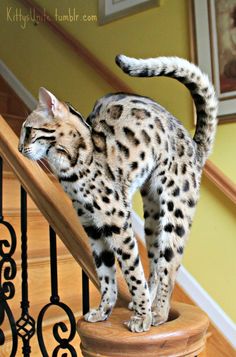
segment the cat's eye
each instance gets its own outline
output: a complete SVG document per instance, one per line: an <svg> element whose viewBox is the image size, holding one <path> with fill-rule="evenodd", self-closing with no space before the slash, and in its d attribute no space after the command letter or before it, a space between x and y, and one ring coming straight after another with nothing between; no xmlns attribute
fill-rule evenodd
<svg viewBox="0 0 236 357"><path fill-rule="evenodd" d="M25 139L28 139L31 133L32 129L33 128L29 126L25 126Z"/></svg>

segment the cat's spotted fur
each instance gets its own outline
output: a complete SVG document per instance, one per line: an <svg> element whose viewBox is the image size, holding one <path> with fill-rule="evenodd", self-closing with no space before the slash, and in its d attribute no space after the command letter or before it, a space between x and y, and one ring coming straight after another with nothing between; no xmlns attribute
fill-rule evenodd
<svg viewBox="0 0 236 357"><path fill-rule="evenodd" d="M170 305L170 299L177 271L180 265L184 249L198 198L200 181L203 166L212 146L217 124L216 116L217 104L214 90L207 77L194 65L183 59L163 57L144 60L133 59L123 56L117 56L117 64L127 73L134 76L167 76L175 78L188 87L196 104L197 120L196 131L193 140L181 123L154 101L145 97L121 93L108 95L98 100L86 123L81 116L71 107L59 101L50 92L40 88L38 107L27 119L22 128L19 150L33 161L45 157L71 199L90 241L97 272L101 285L101 302L98 308L86 314L85 320L93 322L107 319L115 304L117 296L115 269L115 257L118 260L132 296L133 315L128 323L130 330L138 332L148 330L151 324L155 326L167 321ZM133 193L140 187L144 205L145 231L148 255L150 260L150 277L147 285L131 223L131 200Z"/></svg>

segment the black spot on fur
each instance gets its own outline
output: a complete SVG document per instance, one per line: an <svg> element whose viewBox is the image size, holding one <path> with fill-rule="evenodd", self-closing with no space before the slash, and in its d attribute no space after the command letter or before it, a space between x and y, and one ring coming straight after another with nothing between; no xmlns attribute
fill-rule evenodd
<svg viewBox="0 0 236 357"><path fill-rule="evenodd" d="M145 228L145 234L148 235L152 235L153 233L154 232L150 229L146 227Z"/></svg>
<svg viewBox="0 0 236 357"><path fill-rule="evenodd" d="M131 242L132 238L131 237L127 237L124 241L123 243L125 244L129 244Z"/></svg>
<svg viewBox="0 0 236 357"><path fill-rule="evenodd" d="M195 173L192 173L192 179L194 188L198 187L197 186L196 177Z"/></svg>
<svg viewBox="0 0 236 357"><path fill-rule="evenodd" d="M122 255L122 259L125 260L126 260L130 259L131 255L131 254L124 252Z"/></svg>
<svg viewBox="0 0 236 357"><path fill-rule="evenodd" d="M118 202L119 200L119 195L117 191L114 192L115 196L115 198Z"/></svg>
<svg viewBox="0 0 236 357"><path fill-rule="evenodd" d="M159 118L156 117L155 120L157 128L160 129L164 134L165 132L165 130L162 123Z"/></svg>
<svg viewBox="0 0 236 357"><path fill-rule="evenodd" d="M135 160L135 162L132 162L130 165L131 169L134 170L138 168L138 164Z"/></svg>
<svg viewBox="0 0 236 357"><path fill-rule="evenodd" d="M157 192L160 196L162 194L163 190L163 188L161 187L157 189Z"/></svg>
<svg viewBox="0 0 236 357"><path fill-rule="evenodd" d="M102 132L95 131L93 128L92 133L92 139L94 146L95 150L100 153L102 152L106 152L106 135Z"/></svg>
<svg viewBox="0 0 236 357"><path fill-rule="evenodd" d="M184 248L181 246L177 248L177 252L180 254L183 254Z"/></svg>
<svg viewBox="0 0 236 357"><path fill-rule="evenodd" d="M113 190L107 187L106 187L105 191L107 192L105 193L109 195L113 193Z"/></svg>
<svg viewBox="0 0 236 357"><path fill-rule="evenodd" d="M153 219L158 220L160 217L160 213L158 213L160 212L156 213L153 215Z"/></svg>
<svg viewBox="0 0 236 357"><path fill-rule="evenodd" d="M111 106L108 110L109 115L110 113L111 118L116 120L119 119L123 111L123 106L121 105L115 105Z"/></svg>
<svg viewBox="0 0 236 357"><path fill-rule="evenodd" d="M174 255L172 248L166 248L164 253L164 257L167 262L170 262L172 259Z"/></svg>
<svg viewBox="0 0 236 357"><path fill-rule="evenodd" d="M133 265L134 267L134 268L138 266L139 264L140 259L138 255L135 260Z"/></svg>
<svg viewBox="0 0 236 357"><path fill-rule="evenodd" d="M114 127L113 126L108 124L105 120L101 120L100 123L102 126L104 131L108 133L109 134L114 135L115 133Z"/></svg>
<svg viewBox="0 0 236 357"><path fill-rule="evenodd" d="M73 173L72 175L68 176L60 176L59 179L60 182L64 181L67 182L75 182L79 179L78 178L77 174Z"/></svg>
<svg viewBox="0 0 236 357"><path fill-rule="evenodd" d="M120 228L118 226L112 225L104 225L102 229L103 231L104 236L106 237L110 236L114 233L116 234L120 234Z"/></svg>
<svg viewBox="0 0 236 357"><path fill-rule="evenodd" d="M106 250L102 252L101 255L102 262L108 267L112 267L115 263L115 260L114 253L110 251L109 251Z"/></svg>
<svg viewBox="0 0 236 357"><path fill-rule="evenodd" d="M183 237L185 233L185 230L183 226L181 225L177 225L175 229L176 234L180 237Z"/></svg>
<svg viewBox="0 0 236 357"><path fill-rule="evenodd" d="M134 99L136 100L131 100L132 103L136 104L137 103L146 105L146 103L140 100L138 100Z"/></svg>
<svg viewBox="0 0 236 357"><path fill-rule="evenodd" d="M161 139L159 134L157 132L155 135L157 143L160 144L161 144Z"/></svg>
<svg viewBox="0 0 236 357"><path fill-rule="evenodd" d="M95 263L96 267L99 268L100 268L102 264L102 260L101 256L96 254L96 252L93 252L93 256Z"/></svg>
<svg viewBox="0 0 236 357"><path fill-rule="evenodd" d="M154 258L154 253L149 251L148 254L148 258Z"/></svg>
<svg viewBox="0 0 236 357"><path fill-rule="evenodd" d="M102 199L102 201L106 203L110 203L110 199L106 196L103 196Z"/></svg>
<svg viewBox="0 0 236 357"><path fill-rule="evenodd" d="M166 180L167 182L167 177L163 177L161 181L163 185L164 183L165 185Z"/></svg>
<svg viewBox="0 0 236 357"><path fill-rule="evenodd" d="M143 161L145 158L145 152L141 152L140 155L140 157Z"/></svg>
<svg viewBox="0 0 236 357"><path fill-rule="evenodd" d="M124 215L125 215L123 211L120 210L118 213L119 217L124 217Z"/></svg>
<svg viewBox="0 0 236 357"><path fill-rule="evenodd" d="M185 174L187 170L187 165L184 163L182 166L181 170L182 174Z"/></svg>
<svg viewBox="0 0 236 357"><path fill-rule="evenodd" d="M136 146L140 144L140 141L135 137L135 133L130 129L128 127L124 127L123 130L127 138L130 142Z"/></svg>
<svg viewBox="0 0 236 357"><path fill-rule="evenodd" d="M164 231L169 232L167 233L171 233L172 232L174 227L173 224L169 223L164 226Z"/></svg>
<svg viewBox="0 0 236 357"><path fill-rule="evenodd" d="M95 226L91 225L92 226L84 226L84 229L88 236L93 239L96 240L100 239L102 235L102 231L100 230Z"/></svg>
<svg viewBox="0 0 236 357"><path fill-rule="evenodd" d="M178 186L177 188L174 189L173 194L174 197L178 196L180 194L180 190Z"/></svg>
<svg viewBox="0 0 236 357"><path fill-rule="evenodd" d="M174 205L172 201L169 201L167 204L167 206L169 211L173 211L174 207Z"/></svg>
<svg viewBox="0 0 236 357"><path fill-rule="evenodd" d="M115 177L109 165L107 164L105 167L105 172L109 179L112 179L110 180L115 181Z"/></svg>
<svg viewBox="0 0 236 357"><path fill-rule="evenodd" d="M174 213L176 218L182 218L183 219L184 218L183 213L181 209L176 209Z"/></svg>
<svg viewBox="0 0 236 357"><path fill-rule="evenodd" d="M145 143L148 145L150 143L151 139L150 137L145 130L141 130L143 131L141 132Z"/></svg>
<svg viewBox="0 0 236 357"><path fill-rule="evenodd" d="M186 192L188 191L190 187L188 179L187 181L186 179L183 185L183 191Z"/></svg>
<svg viewBox="0 0 236 357"><path fill-rule="evenodd" d="M78 216L81 216L85 213L80 207L77 211Z"/></svg>
<svg viewBox="0 0 236 357"><path fill-rule="evenodd" d="M85 209L91 213L94 213L94 209L92 204L86 203L84 207L85 207Z"/></svg>
<svg viewBox="0 0 236 357"><path fill-rule="evenodd" d="M179 157L182 157L184 155L185 151L185 147L183 145L179 145L177 148L177 150Z"/></svg>
<svg viewBox="0 0 236 357"><path fill-rule="evenodd" d="M172 180L170 180L167 185L167 187L170 187L174 185L174 181Z"/></svg>
<svg viewBox="0 0 236 357"><path fill-rule="evenodd" d="M126 158L129 158L129 151L128 147L127 147L120 142L121 141L116 140L116 145L117 143L118 148L120 151L121 152L125 155Z"/></svg>
<svg viewBox="0 0 236 357"><path fill-rule="evenodd" d="M194 208L195 204L194 200L190 198L188 201L188 206L192 208L193 206Z"/></svg>
<svg viewBox="0 0 236 357"><path fill-rule="evenodd" d="M96 209L101 210L101 208L94 199L93 204L93 205Z"/></svg>

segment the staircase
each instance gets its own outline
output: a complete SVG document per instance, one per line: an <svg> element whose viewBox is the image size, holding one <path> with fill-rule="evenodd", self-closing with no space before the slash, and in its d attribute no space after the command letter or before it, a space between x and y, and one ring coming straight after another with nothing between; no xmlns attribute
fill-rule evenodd
<svg viewBox="0 0 236 357"><path fill-rule="evenodd" d="M50 275L48 223L28 195L28 269L30 314L37 320L39 312L43 306L49 302L50 296ZM21 285L21 272L20 245L19 241L21 233L20 222L20 186L19 182L8 166L5 166L3 176L4 180L3 195L4 199L3 203L5 220L12 224L16 232L18 240L18 244L14 258L17 264L17 275L14 281L16 292L15 298L9 304L16 319L20 317ZM57 239L57 250L58 270L59 292L61 301L66 303L72 310L77 320L82 314L81 280L82 272L80 267L60 239ZM21 126L28 112L28 110L22 102L15 94L2 78L0 78L0 112L18 136ZM215 357L231 357L235 354L232 348L218 331L211 325L206 351L200 356ZM44 321L44 337L48 352L50 357L57 343L53 338L52 329L56 321L66 321L67 317L58 309L52 308L48 312ZM11 348L11 339L10 326L3 324L2 328L6 337L6 341L4 344L4 350L0 345L1 357L9 357L9 352ZM183 291L176 285L173 300L193 304ZM97 306L99 299L99 295L94 286L90 282L90 306ZM37 357L42 356L39 349L36 334L31 340L32 356ZM77 334L72 344L76 350L78 356L82 356L79 348L80 342ZM2 238L6 233L3 226L0 225L0 237ZM17 356L22 354L18 352Z"/></svg>

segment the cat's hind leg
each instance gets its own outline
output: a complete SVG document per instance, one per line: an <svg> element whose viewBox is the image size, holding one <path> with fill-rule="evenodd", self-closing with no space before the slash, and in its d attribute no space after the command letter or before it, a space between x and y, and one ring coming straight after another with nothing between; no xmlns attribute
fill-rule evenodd
<svg viewBox="0 0 236 357"><path fill-rule="evenodd" d="M149 260L149 273L150 273L148 282L150 294L151 302L152 303L156 295L157 290L158 278L157 272L158 252L158 241L160 230L160 225L159 221L160 217L160 210L159 197L156 197L156 200L153 199L153 195L148 192L144 186L141 192L143 200L144 215L145 223L145 236L147 252Z"/></svg>
<svg viewBox="0 0 236 357"><path fill-rule="evenodd" d="M189 203L195 201L188 195L181 195L181 198L175 195L177 189L172 187L172 190L164 190L162 195L160 195L161 210L160 215L160 231L156 255L157 257L156 270L158 283L156 295L152 305L152 325L156 326L167 321L170 308L170 302L175 282L177 272L180 266L185 245L190 226L193 209Z"/></svg>

